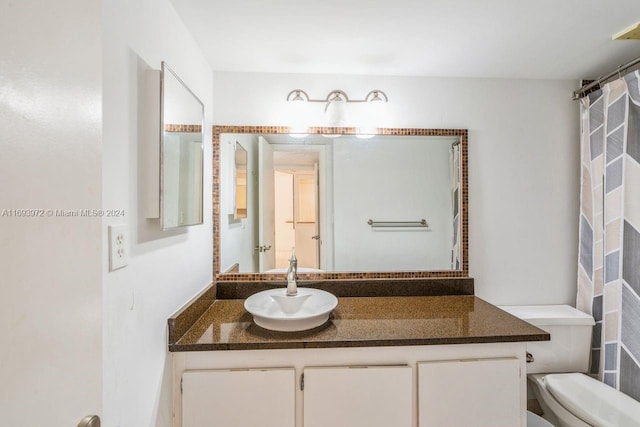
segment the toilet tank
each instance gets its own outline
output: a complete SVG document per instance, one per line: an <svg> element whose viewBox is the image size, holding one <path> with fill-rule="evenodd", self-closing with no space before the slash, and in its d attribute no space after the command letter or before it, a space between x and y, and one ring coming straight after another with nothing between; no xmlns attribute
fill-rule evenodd
<svg viewBox="0 0 640 427"><path fill-rule="evenodd" d="M531 342L527 343L527 352L533 356L534 361L527 364L527 373L550 373L579 372L584 373L588 372L591 344L592 330L595 323L593 317L578 310L568 305L533 305L531 306L499 306L503 310L544 330L550 334L551 341Z"/></svg>

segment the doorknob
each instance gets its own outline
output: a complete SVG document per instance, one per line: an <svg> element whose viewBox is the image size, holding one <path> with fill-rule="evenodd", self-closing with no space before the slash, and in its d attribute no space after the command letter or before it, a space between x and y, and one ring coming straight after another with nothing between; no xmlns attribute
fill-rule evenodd
<svg viewBox="0 0 640 427"><path fill-rule="evenodd" d="M319 235L315 235L311 237L311 238L315 240L319 240L320 239L320 235L318 234Z"/></svg>
<svg viewBox="0 0 640 427"><path fill-rule="evenodd" d="M265 245L260 245L262 246L257 246L253 249L256 251L261 252L259 253L265 252L271 249L272 246L270 244L269 246Z"/></svg>
<svg viewBox="0 0 640 427"><path fill-rule="evenodd" d="M91 415L84 417L80 422L77 427L100 427L101 423L100 424L100 419L98 416L94 415Z"/></svg>

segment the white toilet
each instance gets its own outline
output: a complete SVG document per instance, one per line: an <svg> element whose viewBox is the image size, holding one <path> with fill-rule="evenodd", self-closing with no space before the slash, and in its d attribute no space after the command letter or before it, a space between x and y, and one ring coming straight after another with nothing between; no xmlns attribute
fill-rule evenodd
<svg viewBox="0 0 640 427"><path fill-rule="evenodd" d="M527 343L527 351L533 358L532 363L527 363L528 383L544 412L544 418L552 424L536 424L545 421L528 412L528 426L583 427L640 427L640 402L586 375L589 365L592 329L595 322L592 317L567 305L546 306L504 306L500 308L550 333L551 341Z"/></svg>

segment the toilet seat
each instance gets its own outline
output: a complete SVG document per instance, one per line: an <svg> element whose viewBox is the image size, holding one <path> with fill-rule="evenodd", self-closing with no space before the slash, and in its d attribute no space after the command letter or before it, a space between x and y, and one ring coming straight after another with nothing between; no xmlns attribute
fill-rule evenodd
<svg viewBox="0 0 640 427"><path fill-rule="evenodd" d="M541 417L529 411L527 411L527 427L554 427L552 424L545 420Z"/></svg>
<svg viewBox="0 0 640 427"><path fill-rule="evenodd" d="M544 381L550 393L561 405L577 417L589 424L601 427L640 427L640 402L635 400L603 383L583 374L575 373L567 374L549 374L544 377Z"/></svg>

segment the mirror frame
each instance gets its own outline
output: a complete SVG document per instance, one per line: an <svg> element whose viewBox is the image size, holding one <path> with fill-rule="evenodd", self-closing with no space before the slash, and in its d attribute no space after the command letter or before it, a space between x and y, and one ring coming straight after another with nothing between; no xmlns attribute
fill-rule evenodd
<svg viewBox="0 0 640 427"><path fill-rule="evenodd" d="M462 278L469 277L468 234L468 129L434 129L412 128L378 128L374 135L417 136L458 136L460 140L460 158L461 174L459 202L460 210L460 229L461 269L457 270L352 272L338 272L304 273L298 274L299 280L356 280L389 279L442 278ZM229 281L233 282L256 281L281 281L286 280L286 273L242 273L230 271L220 272L220 227L221 215L220 192L220 135L229 133L240 134L290 134L290 128L285 126L246 126L214 125L212 134L213 154L212 160L213 182L213 269L215 281ZM357 128L311 127L306 133L313 134L326 134L353 135L357 134Z"/></svg>
<svg viewBox="0 0 640 427"><path fill-rule="evenodd" d="M173 230L191 226L200 225L204 224L204 145L205 141L204 124L204 104L197 96L171 68L163 61L161 63L160 86L160 150L159 157L160 161L159 174L159 189L160 193L159 198L160 226L163 231ZM199 218L198 222L173 226L165 227L165 214L164 210L165 188L165 157L164 153L166 132L175 132L200 133L200 150L201 154L200 177L200 184L202 191L198 208L199 212ZM201 116L200 125L192 124L185 125L181 124L165 123L165 77L167 73L171 74L195 100L200 106Z"/></svg>

